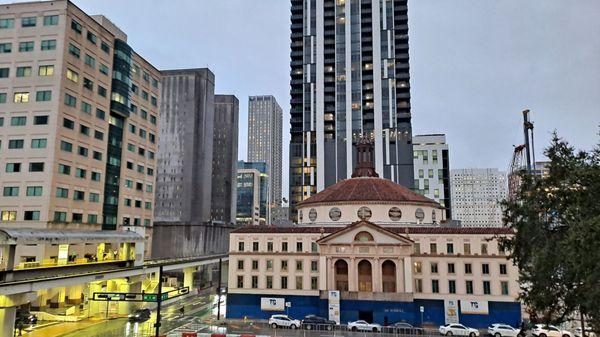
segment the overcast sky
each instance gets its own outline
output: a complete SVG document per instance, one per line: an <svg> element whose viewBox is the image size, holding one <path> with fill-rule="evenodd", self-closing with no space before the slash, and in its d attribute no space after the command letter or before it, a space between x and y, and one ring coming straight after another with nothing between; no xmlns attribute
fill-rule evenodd
<svg viewBox="0 0 600 337"><path fill-rule="evenodd" d="M549 141L551 131L555 129L577 147L590 149L599 141L600 125L600 0L413 0L409 2L410 51L413 134L430 133L445 133L450 147L451 168L492 167L507 170L514 145L522 143L521 112L525 107L531 109L534 123L538 158ZM216 75L216 92L235 94L240 101L239 159L245 159L247 148L247 101L249 95L273 94L284 109L284 141L283 146L284 192L287 196L287 169L289 138L289 0L74 0L88 14L104 14L128 34L130 45L159 69L209 67Z"/></svg>

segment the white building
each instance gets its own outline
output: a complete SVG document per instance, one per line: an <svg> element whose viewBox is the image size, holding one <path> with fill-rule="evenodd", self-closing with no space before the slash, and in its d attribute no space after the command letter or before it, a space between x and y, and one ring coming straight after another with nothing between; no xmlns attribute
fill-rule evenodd
<svg viewBox="0 0 600 337"><path fill-rule="evenodd" d="M450 178L451 189L452 211L453 219L461 221L463 226L490 226L494 227L498 226L502 226L502 209L499 202L507 198L507 183L506 174L496 169L488 168L490 169L459 169L451 170Z"/></svg>
<svg viewBox="0 0 600 337"><path fill-rule="evenodd" d="M437 202L446 209L446 218L451 220L451 205L449 157L449 148L444 134L431 134L429 135L417 135L413 136L413 153L414 175L414 189L419 193Z"/></svg>

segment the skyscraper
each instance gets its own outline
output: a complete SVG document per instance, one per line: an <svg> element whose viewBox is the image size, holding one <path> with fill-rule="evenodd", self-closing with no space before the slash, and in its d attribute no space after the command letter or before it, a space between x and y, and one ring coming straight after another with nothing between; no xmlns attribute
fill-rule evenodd
<svg viewBox="0 0 600 337"><path fill-rule="evenodd" d="M364 135L374 138L375 148L375 167L382 177L390 179L409 188L413 188L412 132L411 127L409 69L407 0L291 0L291 132L290 155L290 202L292 206L339 180L350 178L356 164L353 144Z"/></svg>
<svg viewBox="0 0 600 337"><path fill-rule="evenodd" d="M421 194L441 204L446 210L446 219L451 219L451 203L450 180L449 155L449 148L444 134L431 134L429 135L414 135L413 140L414 174L414 189Z"/></svg>
<svg viewBox="0 0 600 337"><path fill-rule="evenodd" d="M239 101L234 95L215 95L215 104L213 138L212 192L211 195L211 216L212 220L228 223L235 223L236 213L236 192L238 144Z"/></svg>
<svg viewBox="0 0 600 337"><path fill-rule="evenodd" d="M269 178L268 188L269 192L268 209L281 204L282 192L282 110L274 97L269 95L264 96L249 96L248 115L248 162L265 162L267 165L267 174Z"/></svg>

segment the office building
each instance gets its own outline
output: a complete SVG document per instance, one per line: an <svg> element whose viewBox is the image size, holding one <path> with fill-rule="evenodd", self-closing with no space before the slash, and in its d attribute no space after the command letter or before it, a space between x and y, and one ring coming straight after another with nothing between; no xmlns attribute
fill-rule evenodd
<svg viewBox="0 0 600 337"><path fill-rule="evenodd" d="M238 225L253 224L271 224L271 214L269 211L270 204L268 203L269 197L269 177L267 173L268 168L266 163L262 162L250 162L238 161L237 168L238 166L237 207L244 208L240 211L238 208L236 221ZM249 213L250 205L252 205L252 209L256 210L250 218ZM249 186L249 180L253 180L253 185ZM239 193L245 194L241 197ZM257 189L255 194L254 188Z"/></svg>
<svg viewBox="0 0 600 337"><path fill-rule="evenodd" d="M215 102L213 138L213 163L212 168L211 219L214 221L218 221L226 223L235 223L236 215L236 187L238 144L239 101L234 95L215 95Z"/></svg>
<svg viewBox="0 0 600 337"><path fill-rule="evenodd" d="M521 322L521 305L519 301L519 273L497 240L514 234L510 228L469 228L440 226L439 222L444 219L445 209L436 202L378 175L368 159L373 157L371 149L364 149L361 142L357 150L361 155L352 178L338 182L298 204L299 225L291 227L250 226L234 230L230 235L227 311L227 318L267 319L271 314L286 313L296 318L311 314L329 318L341 323L358 320L388 325L394 322L407 322L414 325L443 325L449 320L482 329L497 321L508 322L516 326Z"/></svg>
<svg viewBox="0 0 600 337"><path fill-rule="evenodd" d="M414 135L413 140L414 185L414 190L423 195L436 201L446 209L446 218L451 220L451 204L450 181L449 154L448 145L444 134L433 134L431 135Z"/></svg>
<svg viewBox="0 0 600 337"><path fill-rule="evenodd" d="M282 110L274 96L266 95L268 96L253 96L249 97L248 113L248 152L247 156L249 162L265 162L267 165L267 172L265 172L269 177L268 185L269 193L268 198L269 209L273 207L281 204L282 194Z"/></svg>
<svg viewBox="0 0 600 337"><path fill-rule="evenodd" d="M412 137L411 120L407 0L348 0L344 1L328 0L291 0L291 126L290 159L290 204L294 219L296 204L341 180L350 178L356 165L353 145L364 136L371 137L375 143L375 166L378 173L384 177L409 188L413 187Z"/></svg>
<svg viewBox="0 0 600 337"><path fill-rule="evenodd" d="M452 169L450 175L452 210L453 219L461 222L462 226L486 226L495 227L502 226L502 209L499 202L507 198L507 181L505 172L502 172L497 169L487 168L489 169Z"/></svg>

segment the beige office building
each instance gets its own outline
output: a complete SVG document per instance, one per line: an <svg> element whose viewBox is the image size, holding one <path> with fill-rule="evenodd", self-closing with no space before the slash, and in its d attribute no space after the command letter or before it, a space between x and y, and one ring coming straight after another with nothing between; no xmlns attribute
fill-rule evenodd
<svg viewBox="0 0 600 337"><path fill-rule="evenodd" d="M107 230L132 229L149 237L153 216L160 72L127 45L127 35L103 16L89 16L68 0L57 1L31 2L3 5L0 14L0 186L0 228L34 228L40 230ZM50 263L56 259L58 246L17 246L16 263ZM97 254L96 248L73 244L69 249L69 255Z"/></svg>

